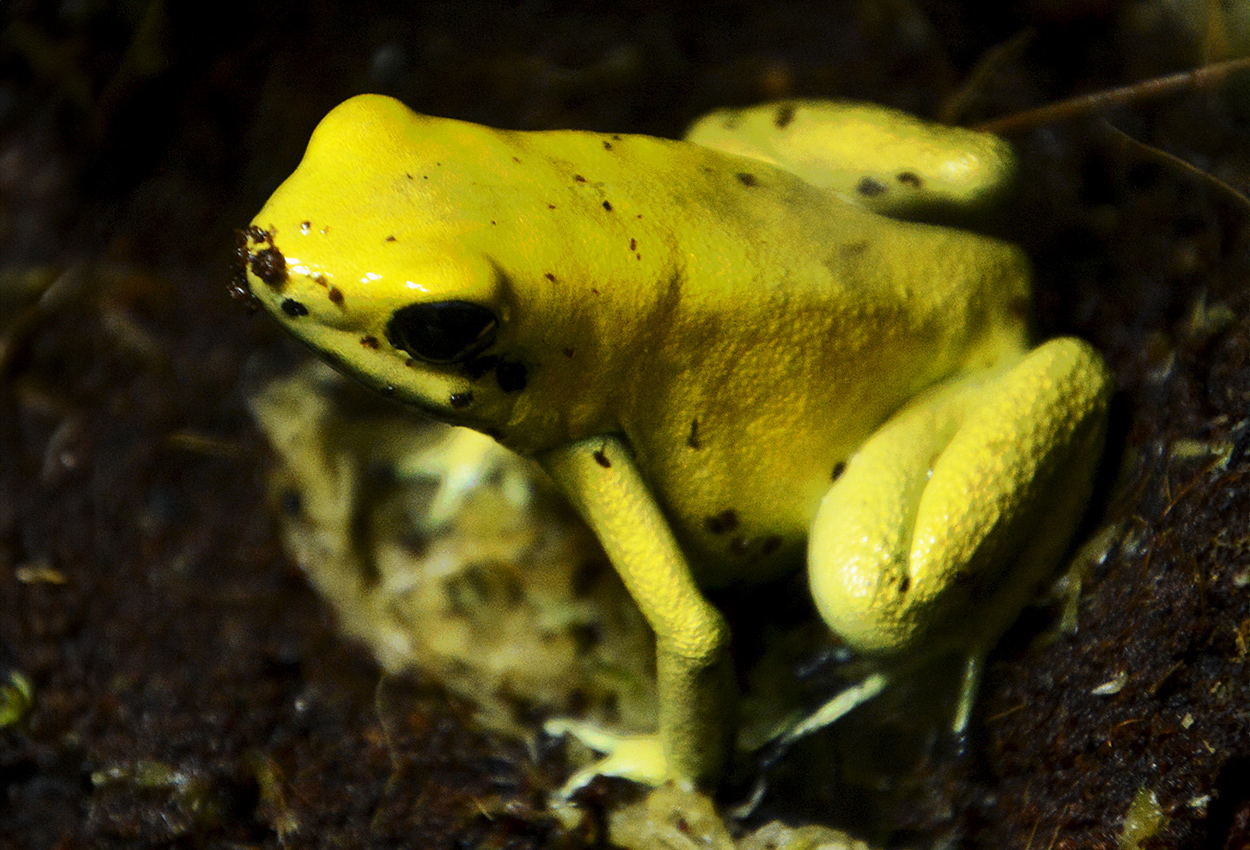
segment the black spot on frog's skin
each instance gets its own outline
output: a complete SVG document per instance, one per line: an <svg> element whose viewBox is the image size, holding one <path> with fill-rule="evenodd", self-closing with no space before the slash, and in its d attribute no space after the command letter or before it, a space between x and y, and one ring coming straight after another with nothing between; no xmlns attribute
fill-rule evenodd
<svg viewBox="0 0 1250 850"><path fill-rule="evenodd" d="M764 539L761 550L761 555L766 556L771 555L779 549L782 543L782 538L778 535L772 535Z"/></svg>
<svg viewBox="0 0 1250 850"><path fill-rule="evenodd" d="M493 369L499 364L500 358L496 355L488 355L476 358L464 364L461 372L468 378L474 381L478 380Z"/></svg>
<svg viewBox="0 0 1250 850"><path fill-rule="evenodd" d="M758 178L753 174L746 172L741 172L736 174L738 181L743 185L747 187L754 187L758 185Z"/></svg>
<svg viewBox="0 0 1250 850"><path fill-rule="evenodd" d="M917 190L921 189L923 185L923 181L921 177L914 172L906 171L896 175L896 180L901 184Z"/></svg>
<svg viewBox="0 0 1250 850"><path fill-rule="evenodd" d="M454 392L449 398L449 404L453 409L462 410L467 408L472 405L474 398L472 391Z"/></svg>
<svg viewBox="0 0 1250 850"><path fill-rule="evenodd" d="M905 574L901 577L899 584L899 593L906 593L910 588L911 579L909 575Z"/></svg>
<svg viewBox="0 0 1250 850"><path fill-rule="evenodd" d="M705 526L710 533L717 535L729 533L736 530L740 523L738 515L734 509L730 508L722 511L705 519Z"/></svg>
<svg viewBox="0 0 1250 850"><path fill-rule="evenodd" d="M517 164L521 164L521 161L519 157L513 155L512 160Z"/></svg>
<svg viewBox="0 0 1250 850"><path fill-rule="evenodd" d="M603 468L611 468L611 463L604 449L598 449L593 452L593 457L597 464Z"/></svg>
<svg viewBox="0 0 1250 850"><path fill-rule="evenodd" d="M393 235L388 235L385 240L387 242L396 242L397 240L395 236Z"/></svg>
<svg viewBox="0 0 1250 850"><path fill-rule="evenodd" d="M553 210L557 209L556 205L552 204L551 205L550 203L546 205L549 210Z"/></svg>
<svg viewBox="0 0 1250 850"><path fill-rule="evenodd" d="M865 197L876 197L881 195L886 192L886 186L872 177L862 177L856 187L856 191L861 195Z"/></svg>
<svg viewBox="0 0 1250 850"><path fill-rule="evenodd" d="M605 210L610 212L613 209L611 204L609 201L605 200L602 205Z"/></svg>
<svg viewBox="0 0 1250 850"><path fill-rule="evenodd" d="M498 355L490 354L475 358L463 364L460 372L471 381L478 381L493 370L500 390L506 393L514 393L525 389L528 382L528 369L523 363L508 360Z"/></svg>
<svg viewBox="0 0 1250 850"><path fill-rule="evenodd" d="M282 301L279 308L289 317L296 318L307 316L309 312L307 307L302 303L294 299L287 298Z"/></svg>
<svg viewBox="0 0 1250 850"><path fill-rule="evenodd" d="M575 174L573 178L575 182L582 183L586 183L587 181L585 177L579 174Z"/></svg>
<svg viewBox="0 0 1250 850"><path fill-rule="evenodd" d="M572 347L566 347L561 350L563 354L566 358L573 359L576 350Z"/></svg>
<svg viewBox="0 0 1250 850"><path fill-rule="evenodd" d="M613 134L610 138L614 141L621 141L622 139L621 135L617 134Z"/></svg>
<svg viewBox="0 0 1250 850"><path fill-rule="evenodd" d="M496 379L501 390L506 393L512 393L524 390L527 384L527 370L523 363L516 362L500 362L495 371Z"/></svg>
<svg viewBox="0 0 1250 850"><path fill-rule="evenodd" d="M795 115L795 107L791 104L781 104L774 115L774 126L778 129L783 129L791 123Z"/></svg>
<svg viewBox="0 0 1250 850"><path fill-rule="evenodd" d="M380 343L377 337L371 335L367 335L361 338L360 343L363 347L373 350L378 350L380 347Z"/></svg>
<svg viewBox="0 0 1250 850"><path fill-rule="evenodd" d="M833 467L831 475L831 482L836 482L843 474L846 468L846 463L843 461L839 461Z"/></svg>
<svg viewBox="0 0 1250 850"><path fill-rule="evenodd" d="M703 444L699 434L699 424L697 419L692 419L690 430L687 441L687 446L692 449L697 450L702 448Z"/></svg>
<svg viewBox="0 0 1250 850"><path fill-rule="evenodd" d="M634 238L630 238L630 252L636 251L637 245L637 240Z"/></svg>
<svg viewBox="0 0 1250 850"><path fill-rule="evenodd" d="M306 235L311 231L312 225L310 221L304 220L306 221L301 222L300 227L301 234Z"/></svg>
<svg viewBox="0 0 1250 850"><path fill-rule="evenodd" d="M552 282L556 282L556 276L552 273L549 272L544 274L544 276L548 281Z"/></svg>
<svg viewBox="0 0 1250 850"><path fill-rule="evenodd" d="M604 149L608 151L613 150L612 144L607 140L603 140L602 144Z"/></svg>
<svg viewBox="0 0 1250 850"><path fill-rule="evenodd" d="M331 302L336 305L342 305L344 301L344 294L336 287L331 285L328 289L328 297Z"/></svg>

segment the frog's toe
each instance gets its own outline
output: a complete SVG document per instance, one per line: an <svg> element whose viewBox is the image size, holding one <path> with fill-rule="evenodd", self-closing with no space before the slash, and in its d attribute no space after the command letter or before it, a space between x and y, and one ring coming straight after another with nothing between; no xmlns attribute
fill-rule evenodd
<svg viewBox="0 0 1250 850"><path fill-rule="evenodd" d="M543 726L546 733L553 736L570 735L596 752L603 753L604 757L575 772L558 792L558 799L565 801L598 776L610 776L622 778L653 787L675 778L663 750L659 736L655 734L629 734L612 732L594 724L570 719L552 719Z"/></svg>

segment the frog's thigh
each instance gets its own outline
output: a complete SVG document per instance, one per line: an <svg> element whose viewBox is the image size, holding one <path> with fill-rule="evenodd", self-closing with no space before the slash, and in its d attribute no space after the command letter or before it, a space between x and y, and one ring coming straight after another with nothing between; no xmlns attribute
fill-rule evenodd
<svg viewBox="0 0 1250 850"><path fill-rule="evenodd" d="M819 610L832 628L861 652L900 653L922 641L931 648L939 637L948 638L952 649L983 650L996 640L1061 555L1087 503L1103 438L1110 378L1099 356L1083 341L1069 338L1050 341L1008 368L966 377L934 389L895 415L857 453L821 503L809 543L809 580Z"/></svg>

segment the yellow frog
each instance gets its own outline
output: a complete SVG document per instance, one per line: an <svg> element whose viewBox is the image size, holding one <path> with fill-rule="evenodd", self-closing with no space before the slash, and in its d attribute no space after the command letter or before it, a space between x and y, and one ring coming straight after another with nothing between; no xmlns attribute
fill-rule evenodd
<svg viewBox="0 0 1250 850"><path fill-rule="evenodd" d="M990 137L933 127L883 108L795 101L715 116L688 141L588 132L513 132L415 114L393 99L365 94L335 108L316 129L302 162L246 230L240 256L252 295L293 334L343 371L439 419L480 430L544 466L591 526L656 635L660 716L655 734L612 735L569 721L548 728L576 733L607 756L570 783L607 773L654 784L670 779L714 783L733 748L735 695L725 620L701 589L773 578L806 560L813 596L827 624L851 646L894 670L956 651L969 659L968 693L980 661L1061 556L1088 500L1104 433L1110 378L1098 354L1080 339L1064 338L1029 347L1030 268L1019 249L981 235L882 216L909 213L915 199L989 197L1011 171L1006 145ZM845 149L849 132L869 156L846 167L810 156L823 134L832 149Z"/></svg>

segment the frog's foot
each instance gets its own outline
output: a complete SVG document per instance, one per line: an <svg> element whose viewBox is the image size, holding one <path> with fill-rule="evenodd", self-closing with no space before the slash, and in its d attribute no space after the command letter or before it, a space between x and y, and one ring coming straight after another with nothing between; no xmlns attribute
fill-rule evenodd
<svg viewBox="0 0 1250 850"><path fill-rule="evenodd" d="M851 711L876 697L884 690L890 680L885 673L878 672L868 676L858 684L844 690L828 701L807 717L774 739L774 742L784 750L797 741L836 722Z"/></svg>
<svg viewBox="0 0 1250 850"><path fill-rule="evenodd" d="M970 652L965 656L959 695L951 725L951 731L954 736L962 741L966 736L971 714L977 698L983 673L986 651L978 649Z"/></svg>
<svg viewBox="0 0 1250 850"><path fill-rule="evenodd" d="M833 724L858 707L872 700L889 686L894 679L885 672L874 672L855 685L845 689L797 722L791 722L775 732L750 752L755 760L756 774L747 799L728 810L734 819L743 820L752 814L768 790L768 776L772 768L780 763L795 743Z"/></svg>
<svg viewBox="0 0 1250 850"><path fill-rule="evenodd" d="M875 672L858 683L840 692L803 719L772 737L765 746L774 748L779 756L796 742L836 722L848 713L878 696L894 681L909 675L935 657L923 654L907 663L898 665L888 670ZM964 657L958 696L951 719L950 731L957 738L965 735L976 699L984 667L985 650L978 648L968 651Z"/></svg>
<svg viewBox="0 0 1250 850"><path fill-rule="evenodd" d="M603 758L575 772L558 793L558 800L564 802L598 776L611 776L623 778L649 786L657 786L674 777L657 734L631 734L612 732L592 723L563 718L550 720L544 726L544 731L551 736L570 735L594 751L605 754Z"/></svg>

